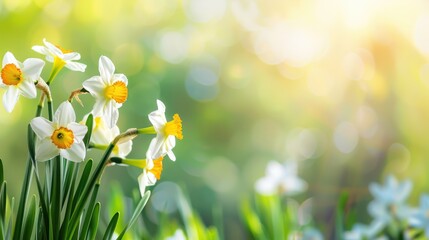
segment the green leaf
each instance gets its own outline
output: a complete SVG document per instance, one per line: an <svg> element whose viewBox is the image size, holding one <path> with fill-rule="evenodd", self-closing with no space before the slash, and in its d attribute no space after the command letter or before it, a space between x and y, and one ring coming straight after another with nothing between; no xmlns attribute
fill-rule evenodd
<svg viewBox="0 0 429 240"><path fill-rule="evenodd" d="M6 224L6 211L7 197L6 193L7 191L7 187L6 182L3 182L0 189L0 230L0 239L5 239L4 234Z"/></svg>
<svg viewBox="0 0 429 240"><path fill-rule="evenodd" d="M15 199L13 196L11 199L10 208L9 206L10 211L7 215L9 216L8 225L7 223L6 231L6 235L5 239L11 239L13 223L13 216L12 209L14 209L15 203Z"/></svg>
<svg viewBox="0 0 429 240"><path fill-rule="evenodd" d="M250 205L249 201L244 201L241 205L241 209L242 217L246 224L249 230L255 239L267 239L262 228L262 224L258 216L255 212Z"/></svg>
<svg viewBox="0 0 429 240"><path fill-rule="evenodd" d="M111 240L115 229L119 218L119 212L116 212L109 223L108 227L107 228L103 237L103 240Z"/></svg>
<svg viewBox="0 0 429 240"><path fill-rule="evenodd" d="M99 220L100 206L100 202L97 202L92 212L91 220L86 237L86 239L93 240L95 239L98 227Z"/></svg>
<svg viewBox="0 0 429 240"><path fill-rule="evenodd" d="M142 198L138 204L132 216L127 225L118 237L117 240L118 240L122 239L127 230L131 227L138 218L145 206L149 198L151 193L150 191L146 191Z"/></svg>
<svg viewBox="0 0 429 240"><path fill-rule="evenodd" d="M0 161L0 183L3 183L4 182L4 178L3 165L1 158Z"/></svg>
<svg viewBox="0 0 429 240"><path fill-rule="evenodd" d="M0 193L0 218L3 224L4 223L6 219L5 219L7 199L7 183L5 182L3 182L1 186Z"/></svg>
<svg viewBox="0 0 429 240"><path fill-rule="evenodd" d="M31 161L30 158L27 162L26 170L24 178L24 182L22 184L21 194L19 203L18 207L18 211L16 216L15 227L13 235L13 239L16 240L20 239L23 222L24 212L26 204L27 198L30 188L33 170Z"/></svg>
<svg viewBox="0 0 429 240"><path fill-rule="evenodd" d="M28 146L30 158L33 164L33 166L36 166L35 157L35 138L34 140L35 135L32 129L30 124L28 124L27 131L27 136Z"/></svg>
<svg viewBox="0 0 429 240"><path fill-rule="evenodd" d="M336 209L335 226L336 239L343 239L343 232L345 231L344 226L344 222L345 210L348 198L348 194L346 192L342 192L340 196Z"/></svg>
<svg viewBox="0 0 429 240"><path fill-rule="evenodd" d="M98 192L99 188L99 184L97 183L94 188L90 202L88 204L88 209L85 216L83 225L80 236L84 236L88 234L86 233L91 230L90 229L91 220L93 215L93 212L96 206L96 199Z"/></svg>
<svg viewBox="0 0 429 240"><path fill-rule="evenodd" d="M90 140L92 134L93 124L93 115L91 114L89 114L85 124L87 126L88 130L83 140L84 144L85 144L86 148L88 148Z"/></svg>
<svg viewBox="0 0 429 240"><path fill-rule="evenodd" d="M75 207L78 201L81 196L81 193L83 193L83 191L88 181L89 176L91 172L92 167L92 163L93 163L92 159L89 159L86 164L84 169L81 175L80 181L78 186L75 192L74 197L73 203L72 206Z"/></svg>
<svg viewBox="0 0 429 240"><path fill-rule="evenodd" d="M21 239L31 239L31 238L33 231L33 227L35 222L36 210L36 197L34 194L31 200L30 205L30 206L28 210L26 219L24 225L23 238Z"/></svg>
<svg viewBox="0 0 429 240"><path fill-rule="evenodd" d="M68 188L67 186L68 195L67 202L65 206L66 206L66 210L60 230L60 239L65 239L65 236L68 230L70 216L73 210L72 206L72 202L74 197L73 192L74 194L75 184L77 184L76 177L79 169L79 165L75 165L73 162L74 169L73 170L72 179L74 180L70 182L70 186ZM63 195L67 195L67 191L66 193Z"/></svg>
<svg viewBox="0 0 429 240"><path fill-rule="evenodd" d="M67 161L66 166L67 166L66 168L63 186L64 186L64 189L62 199L62 203L63 207L66 200L69 193L70 192L70 195L70 196L74 196L73 195L70 191L72 183L71 182L72 179L75 179L75 171L74 171L76 163L75 165L75 163L71 161Z"/></svg>

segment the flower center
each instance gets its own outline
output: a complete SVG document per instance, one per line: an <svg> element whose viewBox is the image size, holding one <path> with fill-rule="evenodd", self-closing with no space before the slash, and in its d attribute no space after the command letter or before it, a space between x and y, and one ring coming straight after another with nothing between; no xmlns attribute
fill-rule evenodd
<svg viewBox="0 0 429 240"><path fill-rule="evenodd" d="M115 100L118 103L123 103L127 100L128 92L127 86L126 86L124 82L120 81L116 81L115 83L105 88L105 94L106 98Z"/></svg>
<svg viewBox="0 0 429 240"><path fill-rule="evenodd" d="M183 139L182 130L182 121L178 114L174 114L173 116L173 120L165 124L164 132L166 136L170 135L174 135L177 139L181 140Z"/></svg>
<svg viewBox="0 0 429 240"><path fill-rule="evenodd" d="M158 181L160 179L163 168L162 163L163 157L159 157L161 158L156 159L153 161L154 165L152 169L148 170L150 172L155 176Z"/></svg>
<svg viewBox="0 0 429 240"><path fill-rule="evenodd" d="M66 128L62 127L61 127L57 129L56 129L51 136L51 139L54 145L61 149L67 149L71 147L74 141L74 135L72 131Z"/></svg>
<svg viewBox="0 0 429 240"><path fill-rule="evenodd" d="M1 77L4 84L9 85L17 85L23 81L23 78L21 70L14 64L13 63L9 63L4 66L1 71Z"/></svg>

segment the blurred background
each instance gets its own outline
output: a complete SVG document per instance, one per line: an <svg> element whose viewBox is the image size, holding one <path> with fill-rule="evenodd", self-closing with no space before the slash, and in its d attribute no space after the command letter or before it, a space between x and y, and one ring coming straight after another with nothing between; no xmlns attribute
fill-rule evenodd
<svg viewBox="0 0 429 240"><path fill-rule="evenodd" d="M242 199L253 194L255 181L264 175L266 164L271 160L284 161L290 159L299 162L299 175L309 183L308 191L294 198L300 202L312 197L314 222L329 237L334 218L334 209L340 192L349 191L354 207L363 209L360 218L367 218L365 207L371 197L367 189L368 183L383 180L386 175L392 173L400 179L411 178L415 184L410 202L416 203L419 194L427 191L429 179L427 172L429 151L427 145L429 110L429 2L418 0L409 1L389 0L333 0L329 1L313 0L289 1L263 0L132 0L126 1L104 0L1 0L0 5L0 55L10 50L20 62L30 57L44 58L30 49L34 45L42 45L43 38L64 48L79 52L82 57L81 62L89 65L84 73L63 70L52 85L55 107L64 100L88 78L98 75L98 60L101 55L109 56L115 64L117 73L123 73L129 78L129 99L120 110L119 128L123 129L150 126L146 115L156 109L156 98L166 103L168 119L178 112L183 120L184 139L175 147L176 163L165 159L162 177L155 187L145 214L156 224L155 212L173 213L175 209L174 200L177 186L185 190L193 207L207 225L213 225L213 208L221 208L225 238L230 239L246 239L237 208ZM0 107L0 157L5 163L5 176L10 186L10 195L19 196L27 153L26 126L34 115L38 100L21 98L11 115ZM136 180L141 171L130 168L109 168L104 175L101 196L107 199L110 183L118 183L127 199L138 186ZM144 158L150 138L140 137L134 141L131 158ZM90 96L81 96L84 106L74 103L79 120L91 109L94 101ZM46 80L52 65L47 63L42 74ZM89 154L97 161L102 153L94 151Z"/></svg>

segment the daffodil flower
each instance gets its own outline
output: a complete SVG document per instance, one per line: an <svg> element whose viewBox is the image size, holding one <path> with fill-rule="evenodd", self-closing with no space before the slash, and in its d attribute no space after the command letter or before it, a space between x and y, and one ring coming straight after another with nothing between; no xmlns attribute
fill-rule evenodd
<svg viewBox="0 0 429 240"><path fill-rule="evenodd" d="M86 68L86 65L78 62L73 62L80 59L81 57L79 53L70 50L66 50L49 42L45 39L43 39L44 46L33 46L32 49L37 52L41 54L45 55L46 60L54 63L53 73L55 70L57 74L63 66L73 71L77 71L84 72Z"/></svg>
<svg viewBox="0 0 429 240"><path fill-rule="evenodd" d="M143 173L139 175L138 179L141 196L143 196L145 192L145 188L148 186L152 186L153 185L160 179L163 168L162 162L163 158L164 157L159 157L159 158L152 161L153 165L152 167L148 165L149 162L145 159L125 159L117 157L114 157L110 158L110 162L121 164L125 164L131 166L137 167L143 169Z"/></svg>
<svg viewBox="0 0 429 240"><path fill-rule="evenodd" d="M94 148L102 149L106 149L110 143L114 140L114 138L120 134L119 127L115 125L113 128L108 128L102 117L95 117L94 120L92 133L90 143ZM132 140L128 139L123 142L116 144L111 154L112 157L119 157L124 158L131 152L132 148ZM86 115L83 121L86 122Z"/></svg>
<svg viewBox="0 0 429 240"><path fill-rule="evenodd" d="M164 157L159 157L159 158L152 161L153 166L150 169L150 166L146 165L147 166L143 169L143 173L139 175L138 179L139 185L139 189L142 197L145 193L145 190L147 186L151 186L155 185L156 181L160 179L163 168L162 162L163 158Z"/></svg>
<svg viewBox="0 0 429 240"><path fill-rule="evenodd" d="M35 117L30 123L33 130L36 134L39 140L36 143L36 149L35 158L39 161L45 161L50 159L59 155L69 160L76 162L80 162L84 160L86 152L85 146L82 140L87 132L87 126L75 122L76 116L73 108L70 102L66 101L61 104L56 111L52 122L42 117Z"/></svg>
<svg viewBox="0 0 429 240"><path fill-rule="evenodd" d="M157 102L158 110L152 112L148 115L149 119L152 124L157 136L151 140L151 142L147 151L146 156L149 162L149 166L151 166L151 160L156 159L162 156L168 155L171 160L175 161L176 158L172 150L175 146L176 142L176 138L180 140L184 139L183 138L182 131L182 121L178 114L174 114L172 121L167 122L165 115L165 105L159 99Z"/></svg>
<svg viewBox="0 0 429 240"><path fill-rule="evenodd" d="M294 161L289 161L283 164L276 161L270 161L267 166L266 171L266 175L258 180L255 185L255 188L257 192L263 195L270 195L280 193L287 195L294 195L303 192L307 189L307 184L304 180L300 179L297 175L297 163Z"/></svg>
<svg viewBox="0 0 429 240"><path fill-rule="evenodd" d="M20 95L29 98L35 98L37 94L36 88L34 83L40 78L40 75L45 63L40 59L31 58L27 59L22 63L17 60L11 52L7 52L3 57L1 73L1 78L0 87L7 89L3 97L3 104L7 111L10 112L12 111L18 100Z"/></svg>
<svg viewBox="0 0 429 240"><path fill-rule="evenodd" d="M118 110L127 99L128 95L128 87L127 89L128 80L124 74L115 74L115 67L111 60L105 56L101 56L99 60L99 68L100 76L94 76L87 80L83 84L84 87L96 100L93 110L94 117L102 116L109 127L112 128L117 122L119 115Z"/></svg>

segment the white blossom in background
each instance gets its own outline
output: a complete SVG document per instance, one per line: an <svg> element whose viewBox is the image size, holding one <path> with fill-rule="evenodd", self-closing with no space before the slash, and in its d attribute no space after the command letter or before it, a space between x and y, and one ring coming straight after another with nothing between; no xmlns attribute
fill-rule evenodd
<svg viewBox="0 0 429 240"><path fill-rule="evenodd" d="M398 182L396 178L392 175L389 175L386 180L385 185L380 185L376 183L370 183L369 189L374 198L374 199L368 206L368 211L372 217L376 220L382 222L385 226L396 219L403 220L408 220L413 214L415 210L410 207L406 205L406 201L411 191L412 187L412 182L409 180Z"/></svg>
<svg viewBox="0 0 429 240"><path fill-rule="evenodd" d="M365 239L384 240L388 240L388 238L384 236L379 236L377 237L382 230L384 226L383 222L379 221L373 221L370 225L356 224L353 226L352 230L348 231L344 233L344 239L347 240L361 240Z"/></svg>
<svg viewBox="0 0 429 240"><path fill-rule="evenodd" d="M257 180L255 187L257 192L263 195L272 195L278 193L288 195L293 195L301 193L307 190L307 183L303 180L298 177L297 167L297 162L293 161L288 161L283 164L276 161L270 161L267 166L265 176Z"/></svg>

